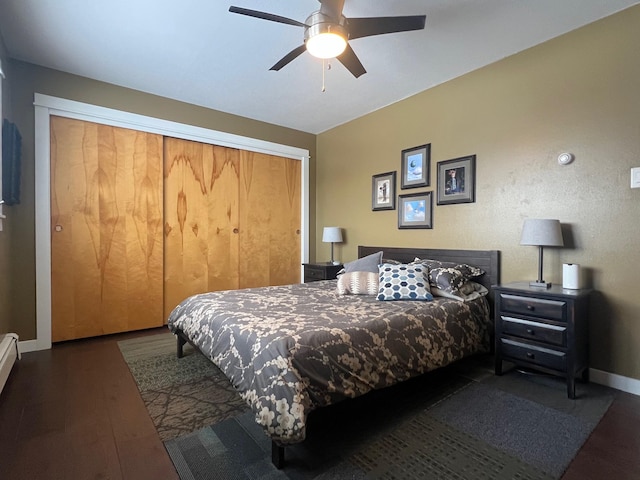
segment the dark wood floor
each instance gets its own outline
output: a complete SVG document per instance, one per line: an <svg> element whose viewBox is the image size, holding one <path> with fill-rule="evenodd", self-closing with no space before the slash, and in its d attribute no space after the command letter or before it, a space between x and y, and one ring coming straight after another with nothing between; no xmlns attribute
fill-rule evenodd
<svg viewBox="0 0 640 480"><path fill-rule="evenodd" d="M177 474L156 432L128 368L121 355L116 342L137 334L125 334L72 342L54 346L52 350L24 354L21 361L17 362L0 397L0 480L22 479L154 479L178 479Z"/></svg>
<svg viewBox="0 0 640 480"><path fill-rule="evenodd" d="M139 335L166 332L164 329L85 340L56 345L49 351L27 353L15 366L0 398L0 480L34 479L155 479L169 480L179 478L148 415L135 384L117 346L117 341ZM640 479L640 397L620 392L611 407L563 476L563 480Z"/></svg>

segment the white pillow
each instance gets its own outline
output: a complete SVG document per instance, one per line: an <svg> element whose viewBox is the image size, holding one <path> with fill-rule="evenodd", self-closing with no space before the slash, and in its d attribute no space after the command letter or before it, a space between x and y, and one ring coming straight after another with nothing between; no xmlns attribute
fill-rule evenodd
<svg viewBox="0 0 640 480"><path fill-rule="evenodd" d="M378 293L379 277L378 273L361 271L344 273L338 277L337 288L337 293L341 295L350 294L361 295L375 295Z"/></svg>

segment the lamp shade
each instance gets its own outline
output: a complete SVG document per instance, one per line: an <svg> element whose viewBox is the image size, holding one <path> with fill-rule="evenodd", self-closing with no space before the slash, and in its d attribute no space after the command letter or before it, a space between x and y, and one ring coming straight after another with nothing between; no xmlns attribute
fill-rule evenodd
<svg viewBox="0 0 640 480"><path fill-rule="evenodd" d="M337 243L342 242L342 231L340 227L324 227L322 241L325 242L335 242Z"/></svg>
<svg viewBox="0 0 640 480"><path fill-rule="evenodd" d="M560 221L556 219L525 219L522 232L520 245L545 246L563 246L563 239Z"/></svg>

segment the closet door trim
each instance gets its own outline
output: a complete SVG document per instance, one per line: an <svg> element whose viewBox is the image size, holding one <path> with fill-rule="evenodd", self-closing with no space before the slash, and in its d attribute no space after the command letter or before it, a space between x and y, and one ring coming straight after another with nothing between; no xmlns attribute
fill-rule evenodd
<svg viewBox="0 0 640 480"><path fill-rule="evenodd" d="M309 261L309 150L260 140L175 122L35 93L34 97L35 117L35 221L36 267L36 339L19 342L22 352L51 349L51 217L50 182L50 115L59 116L201 142L295 159L301 161L301 265L300 278L302 283L303 275L302 264Z"/></svg>

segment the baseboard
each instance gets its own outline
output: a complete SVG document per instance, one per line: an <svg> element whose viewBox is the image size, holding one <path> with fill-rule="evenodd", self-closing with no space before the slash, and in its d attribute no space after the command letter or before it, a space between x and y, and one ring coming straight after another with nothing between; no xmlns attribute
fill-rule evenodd
<svg viewBox="0 0 640 480"><path fill-rule="evenodd" d="M590 381L632 394L640 396L640 380L611 373L595 369L589 369Z"/></svg>
<svg viewBox="0 0 640 480"><path fill-rule="evenodd" d="M15 363L19 356L19 351L15 344L18 339L17 335L10 333L6 334L0 335L0 393L1 393Z"/></svg>
<svg viewBox="0 0 640 480"><path fill-rule="evenodd" d="M19 350L22 354L23 353L31 352L41 350L44 348L40 348L37 343L37 340L28 340L24 341L18 341Z"/></svg>

